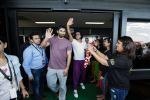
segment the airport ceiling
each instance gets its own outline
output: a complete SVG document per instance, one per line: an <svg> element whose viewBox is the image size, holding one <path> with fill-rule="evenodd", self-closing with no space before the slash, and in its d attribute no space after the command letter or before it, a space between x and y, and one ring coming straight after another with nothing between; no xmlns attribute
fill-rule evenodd
<svg viewBox="0 0 150 100"><path fill-rule="evenodd" d="M109 2L128 2L128 3L141 3L141 2L149 2L149 0L66 0L66 1L70 1L71 2L71 1L83 1L86 2L86 1L109 1ZM65 0L34 0L34 1L65 1ZM7 0L7 2L15 1L15 0ZM24 1L24 0L20 0L20 1ZM16 0L17 1L17 0Z"/></svg>
<svg viewBox="0 0 150 100"><path fill-rule="evenodd" d="M113 13L108 12L104 13L105 12L97 13L92 13L70 12L18 12L17 15L18 23L18 27L57 27L61 25L66 25L66 23L68 19L68 18L73 17L74 19L74 23L73 27L84 28L112 28L113 20ZM104 24L100 25L86 25L85 22L104 22ZM34 23L37 21L43 21L41 22L48 21L55 22L55 24L38 24Z"/></svg>
<svg viewBox="0 0 150 100"><path fill-rule="evenodd" d="M91 2L89 1L96 2L108 2L121 3L128 3L133 4L131 3L136 4L150 4L150 0L34 0L35 2L38 1L42 1L45 2L50 1L54 2L52 1L57 2L63 2L65 1L70 2L74 2L76 1L79 2L77 1L82 2ZM4 2L5 0L0 1L3 3L7 3L18 2L18 0L6 0L6 2ZM19 2L22 1L26 1L24 0L19 0Z"/></svg>

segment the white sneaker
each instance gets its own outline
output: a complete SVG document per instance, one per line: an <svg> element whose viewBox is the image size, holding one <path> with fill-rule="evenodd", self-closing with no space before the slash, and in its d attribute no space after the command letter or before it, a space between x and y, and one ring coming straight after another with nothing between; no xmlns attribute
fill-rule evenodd
<svg viewBox="0 0 150 100"><path fill-rule="evenodd" d="M83 83L80 83L81 88L82 88L84 91L85 87Z"/></svg>
<svg viewBox="0 0 150 100"><path fill-rule="evenodd" d="M78 94L77 90L74 90L74 97L77 98L78 98Z"/></svg>

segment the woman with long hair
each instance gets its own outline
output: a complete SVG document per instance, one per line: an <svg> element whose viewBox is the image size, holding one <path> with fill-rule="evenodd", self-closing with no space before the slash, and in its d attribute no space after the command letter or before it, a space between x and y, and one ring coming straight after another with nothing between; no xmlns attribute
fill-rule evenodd
<svg viewBox="0 0 150 100"><path fill-rule="evenodd" d="M108 78L109 86L110 90L111 100L125 100L126 95L127 96L129 89L129 72L132 65L132 61L135 57L135 45L132 39L133 38L131 38L127 36L124 36L119 38L117 44L116 43L117 48L116 49L117 53L109 59L108 57L99 51L91 45L88 46L88 49L95 58L103 65L109 68L108 71Z"/></svg>

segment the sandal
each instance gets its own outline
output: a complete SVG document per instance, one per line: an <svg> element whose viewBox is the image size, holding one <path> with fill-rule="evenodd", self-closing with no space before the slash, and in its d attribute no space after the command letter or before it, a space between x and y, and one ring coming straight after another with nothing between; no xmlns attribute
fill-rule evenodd
<svg viewBox="0 0 150 100"><path fill-rule="evenodd" d="M103 95L96 95L96 100L105 100L105 96Z"/></svg>

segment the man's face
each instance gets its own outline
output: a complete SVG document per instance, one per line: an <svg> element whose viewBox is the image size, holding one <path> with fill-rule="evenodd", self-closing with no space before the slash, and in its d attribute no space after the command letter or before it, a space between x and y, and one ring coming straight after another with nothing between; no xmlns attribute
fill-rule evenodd
<svg viewBox="0 0 150 100"><path fill-rule="evenodd" d="M31 42L39 45L41 43L41 39L39 35L35 35L33 36L32 37Z"/></svg>
<svg viewBox="0 0 150 100"><path fill-rule="evenodd" d="M60 37L64 37L66 33L66 29L64 28L60 28L57 32L59 36Z"/></svg>

